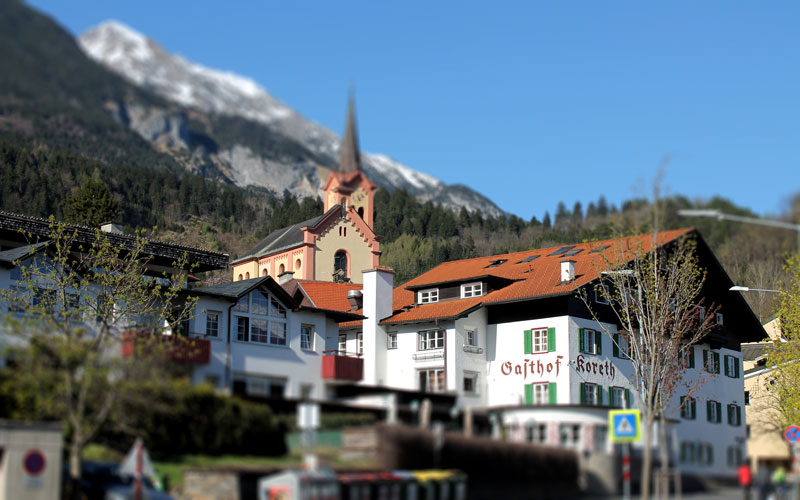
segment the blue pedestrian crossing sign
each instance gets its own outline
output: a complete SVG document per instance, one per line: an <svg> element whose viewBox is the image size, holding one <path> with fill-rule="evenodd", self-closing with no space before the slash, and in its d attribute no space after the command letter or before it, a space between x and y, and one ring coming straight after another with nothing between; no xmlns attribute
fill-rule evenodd
<svg viewBox="0 0 800 500"><path fill-rule="evenodd" d="M641 436L640 414L639 410L613 410L609 411L609 434L611 442L616 443L629 443L639 441Z"/></svg>

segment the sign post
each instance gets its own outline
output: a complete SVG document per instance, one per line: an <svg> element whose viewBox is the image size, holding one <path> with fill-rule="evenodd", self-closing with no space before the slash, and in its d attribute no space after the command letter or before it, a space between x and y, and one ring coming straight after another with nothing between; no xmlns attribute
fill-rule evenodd
<svg viewBox="0 0 800 500"><path fill-rule="evenodd" d="M796 425L791 425L785 429L783 434L785 439L790 445L792 453L792 466L793 488L793 492L792 496L794 500L800 499L800 490L799 486L800 482L800 465L798 461L800 460L800 426Z"/></svg>
<svg viewBox="0 0 800 500"><path fill-rule="evenodd" d="M630 449L631 443L639 441L641 436L640 411L635 409L625 410L613 410L609 411L609 436L612 443L619 443L623 444L622 468L623 492L623 499L628 500L631 498L631 484Z"/></svg>

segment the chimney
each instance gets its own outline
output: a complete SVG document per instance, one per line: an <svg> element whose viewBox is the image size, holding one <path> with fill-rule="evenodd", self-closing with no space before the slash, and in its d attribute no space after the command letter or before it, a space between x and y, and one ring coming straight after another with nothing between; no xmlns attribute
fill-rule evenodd
<svg viewBox="0 0 800 500"><path fill-rule="evenodd" d="M347 296L348 300L350 304L350 310L355 311L361 308L363 303L363 294L361 290L349 290Z"/></svg>
<svg viewBox="0 0 800 500"><path fill-rule="evenodd" d="M386 378L386 337L387 333L384 326L380 324L381 320L391 315L393 311L393 287L394 269L377 265L376 268L363 271L363 310L362 314L367 318L363 320L363 348L364 370L363 384L368 385L383 385Z"/></svg>
<svg viewBox="0 0 800 500"><path fill-rule="evenodd" d="M115 234L123 234L123 226L118 224L111 223L101 224L101 231L103 232Z"/></svg>
<svg viewBox="0 0 800 500"><path fill-rule="evenodd" d="M278 276L278 281L280 285L283 285L294 279L293 276L294 272L290 271L286 271Z"/></svg>
<svg viewBox="0 0 800 500"><path fill-rule="evenodd" d="M575 279L575 265L576 261L572 260L564 260L560 262L561 268L561 282L567 282L571 281Z"/></svg>

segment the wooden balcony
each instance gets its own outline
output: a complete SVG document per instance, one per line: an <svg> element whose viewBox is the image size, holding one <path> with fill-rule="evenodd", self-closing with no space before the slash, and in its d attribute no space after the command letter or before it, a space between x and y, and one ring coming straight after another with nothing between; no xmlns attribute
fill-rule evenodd
<svg viewBox="0 0 800 500"><path fill-rule="evenodd" d="M357 354L343 352L342 351L324 351L322 361L322 379L330 381L360 381L363 377L363 358Z"/></svg>
<svg viewBox="0 0 800 500"><path fill-rule="evenodd" d="M174 335L155 334L143 332L128 332L123 335L122 357L149 355L161 355L172 361L191 364L207 364L210 360L210 341L203 338Z"/></svg>

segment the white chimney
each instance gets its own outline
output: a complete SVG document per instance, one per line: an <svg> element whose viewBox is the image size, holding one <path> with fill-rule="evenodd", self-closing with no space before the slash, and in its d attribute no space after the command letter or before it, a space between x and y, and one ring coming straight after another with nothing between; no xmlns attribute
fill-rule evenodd
<svg viewBox="0 0 800 500"><path fill-rule="evenodd" d="M362 383L366 385L383 385L385 378L386 361L387 333L379 321L391 315L393 310L392 298L394 270L383 266L363 271L363 314L366 318L363 322L363 344L364 374Z"/></svg>
<svg viewBox="0 0 800 500"><path fill-rule="evenodd" d="M565 260L560 262L561 268L561 282L566 282L571 281L575 279L575 265L576 261L572 260Z"/></svg>
<svg viewBox="0 0 800 500"><path fill-rule="evenodd" d="M284 273L278 276L278 283L281 285L285 285L283 284L287 283L293 279L294 272L290 271L285 271Z"/></svg>
<svg viewBox="0 0 800 500"><path fill-rule="evenodd" d="M124 226L112 223L109 223L101 225L101 231L114 234L123 234L123 227Z"/></svg>

